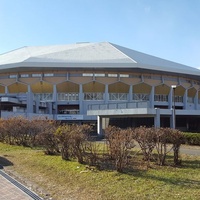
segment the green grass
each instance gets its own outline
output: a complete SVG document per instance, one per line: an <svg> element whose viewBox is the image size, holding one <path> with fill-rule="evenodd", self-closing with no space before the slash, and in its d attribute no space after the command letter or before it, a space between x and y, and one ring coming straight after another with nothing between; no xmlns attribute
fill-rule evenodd
<svg viewBox="0 0 200 200"><path fill-rule="evenodd" d="M196 200L200 198L200 156L182 156L182 167L178 168L167 166L162 167L154 166L148 170L141 169L139 170L137 166L133 171L125 173L119 173L115 171L96 171L87 170L84 165L80 165L79 163L63 161L60 156L46 156L41 150L12 146L0 143L0 164L7 165L4 169L18 175L23 179L28 180L35 184L37 190L41 187L47 193L56 200L72 199L89 200L87 199L100 200L111 200L113 199L118 200L147 199L149 200L154 199L163 200L167 199Z"/></svg>

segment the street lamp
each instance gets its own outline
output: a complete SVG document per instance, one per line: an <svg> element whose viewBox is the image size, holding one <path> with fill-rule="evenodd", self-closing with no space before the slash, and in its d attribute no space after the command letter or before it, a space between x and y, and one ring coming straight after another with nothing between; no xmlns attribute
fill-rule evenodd
<svg viewBox="0 0 200 200"><path fill-rule="evenodd" d="M174 103L173 106L173 127L175 130L176 126L176 118L175 107L175 90L177 86L175 85L171 85L171 87L173 90L173 102L171 103Z"/></svg>
<svg viewBox="0 0 200 200"><path fill-rule="evenodd" d="M0 97L0 119L2 117L1 114L2 107L1 103L3 102L1 102L2 98L1 100L2 97Z"/></svg>

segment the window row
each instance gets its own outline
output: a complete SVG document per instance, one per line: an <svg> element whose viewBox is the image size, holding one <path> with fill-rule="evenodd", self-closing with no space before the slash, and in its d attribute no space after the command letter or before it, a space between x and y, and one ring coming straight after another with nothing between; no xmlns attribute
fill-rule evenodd
<svg viewBox="0 0 200 200"><path fill-rule="evenodd" d="M79 99L79 93L58 93L57 96L57 100L60 101L78 101ZM110 101L128 101L129 95L128 93L108 93L109 97L108 97ZM96 93L92 92L94 93L83 93L83 99L87 101L87 100L92 101L104 100L104 93ZM35 94L34 95L34 99L37 100L37 99L41 101L53 101L53 94L51 93L37 93ZM134 93L132 97L132 100L137 102L138 101L149 101L150 99L150 94L140 93ZM168 95L156 95L158 94L154 95L154 101L159 102L167 102L169 101L168 97L169 99ZM175 102L179 102L182 103L183 101L183 96L175 96ZM194 98L192 97L188 97L187 100L188 103L194 103ZM174 102L174 97L172 97L172 102ZM200 105L200 98L199 100L198 99Z"/></svg>
<svg viewBox="0 0 200 200"><path fill-rule="evenodd" d="M67 73L69 74L64 73L60 74L58 73L35 73L29 74L23 73L25 74L12 74L8 76L1 76L0 78L20 78L37 77L54 77L52 76L59 77L63 77L67 76L74 77L82 77L80 76L87 77L113 77L130 78L139 78L143 77L140 75L126 74L110 73L106 74L108 73Z"/></svg>

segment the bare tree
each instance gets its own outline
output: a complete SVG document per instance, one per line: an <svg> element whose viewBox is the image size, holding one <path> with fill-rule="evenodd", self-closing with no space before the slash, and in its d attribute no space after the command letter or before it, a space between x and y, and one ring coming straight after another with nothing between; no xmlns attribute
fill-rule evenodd
<svg viewBox="0 0 200 200"><path fill-rule="evenodd" d="M117 171L122 172L125 167L127 167L128 162L128 158L129 152L135 145L134 146L134 141L132 135L132 130L130 129L123 130L117 127L112 127L110 126L105 130L106 138L108 142L111 158L115 160L115 166Z"/></svg>
<svg viewBox="0 0 200 200"><path fill-rule="evenodd" d="M168 128L159 128L158 130L158 127L155 131L156 135L156 144L157 156L157 160L159 165L165 165L165 162L167 154L168 153L173 149L171 148L167 148L169 143L169 138L171 137L171 133L172 129Z"/></svg>
<svg viewBox="0 0 200 200"><path fill-rule="evenodd" d="M45 154L50 155L58 154L59 152L59 145L58 140L55 134L57 127L57 125L55 121L51 120L44 120L39 122L35 121L35 125L38 126L38 130L39 132L36 136L37 144L38 144L45 148ZM41 125L42 123L42 127Z"/></svg>
<svg viewBox="0 0 200 200"><path fill-rule="evenodd" d="M151 158L152 158L152 154L153 150L154 149L156 145L156 141L155 128L137 127L139 128L135 128L133 134L134 139L137 141L142 151L143 155L143 158L146 162L147 160L147 167L149 167Z"/></svg>
<svg viewBox="0 0 200 200"><path fill-rule="evenodd" d="M74 124L70 125L62 125L57 129L56 134L60 142L61 146L61 150L62 158L68 160L69 160L72 158L77 158L79 163L83 163L86 150L85 144L87 141L88 135L91 130L91 127L88 125L81 125Z"/></svg>

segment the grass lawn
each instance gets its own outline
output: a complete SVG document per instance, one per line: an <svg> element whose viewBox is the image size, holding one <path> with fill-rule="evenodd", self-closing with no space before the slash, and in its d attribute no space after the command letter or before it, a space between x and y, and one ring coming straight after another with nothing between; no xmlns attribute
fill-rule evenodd
<svg viewBox="0 0 200 200"><path fill-rule="evenodd" d="M190 156L182 155L182 166L178 168L168 166L160 167L154 165L152 169L147 170L135 168L133 171L125 173L119 173L115 171L109 171L87 170L85 166L75 162L71 162L63 161L60 156L47 156L40 150L33 149L8 145L0 143L0 164L3 164L5 170L22 180L26 180L26 184L31 185L39 194L44 193L41 195L49 194L49 196L56 200L72 199L87 200L91 199L94 200L126 200L139 199L158 200L164 199L195 200L200 199L200 156Z"/></svg>

